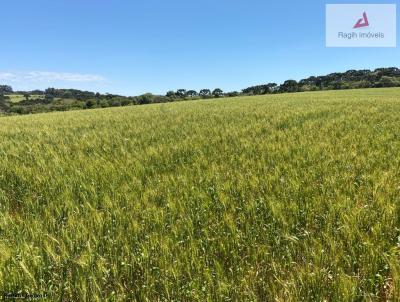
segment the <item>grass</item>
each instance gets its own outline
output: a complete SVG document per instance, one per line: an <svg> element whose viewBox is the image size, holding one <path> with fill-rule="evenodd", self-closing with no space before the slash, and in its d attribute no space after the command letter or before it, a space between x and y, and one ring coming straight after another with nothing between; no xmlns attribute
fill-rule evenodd
<svg viewBox="0 0 400 302"><path fill-rule="evenodd" d="M10 98L10 102L13 103L18 103L26 99L22 94L13 94L9 95L6 95ZM43 99L44 97L44 95L31 95L30 94L29 99Z"/></svg>
<svg viewBox="0 0 400 302"><path fill-rule="evenodd" d="M400 299L400 89L367 90L307 93L199 101L0 118L0 291L44 293L53 301L348 301Z"/></svg>

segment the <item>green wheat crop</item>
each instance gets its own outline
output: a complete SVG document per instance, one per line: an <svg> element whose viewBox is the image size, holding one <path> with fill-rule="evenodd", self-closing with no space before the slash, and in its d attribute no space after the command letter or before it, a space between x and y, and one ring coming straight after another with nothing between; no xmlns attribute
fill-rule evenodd
<svg viewBox="0 0 400 302"><path fill-rule="evenodd" d="M400 88L290 94L185 102L0 118L0 292L45 293L50 301L335 301L390 300L400 299Z"/></svg>

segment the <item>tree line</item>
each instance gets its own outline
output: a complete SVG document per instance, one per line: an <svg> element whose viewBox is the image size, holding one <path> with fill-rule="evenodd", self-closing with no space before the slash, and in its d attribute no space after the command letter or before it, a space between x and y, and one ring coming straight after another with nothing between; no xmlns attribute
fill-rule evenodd
<svg viewBox="0 0 400 302"><path fill-rule="evenodd" d="M283 84L279 85L272 83L250 87L243 90L242 93L249 95L257 95L273 93L284 93L327 90L337 90L350 89L369 88L392 87L400 87L400 69L395 67L388 68L379 68L372 71L370 70L350 70L343 73L334 73L324 76L313 76L299 81L291 80L286 80Z"/></svg>
<svg viewBox="0 0 400 302"><path fill-rule="evenodd" d="M150 93L137 96L130 97L113 94L103 94L73 89L63 89L49 88L43 91L39 90L29 91L14 91L10 85L0 85L0 111L4 114L24 114L53 111L61 111L82 109L100 108L172 102L177 101L229 97L285 93L327 90L333 90L386 87L400 87L400 69L395 67L389 68L380 68L373 70L350 70L343 73L333 73L323 76L313 76L299 81L293 80L286 80L282 84L270 83L249 87L244 89L240 92L235 91L231 92L223 92L221 88L212 89L202 89L198 91L191 89L179 89L175 91L169 91L164 95L155 95ZM23 99L17 102L12 102L12 97L16 95L23 96Z"/></svg>

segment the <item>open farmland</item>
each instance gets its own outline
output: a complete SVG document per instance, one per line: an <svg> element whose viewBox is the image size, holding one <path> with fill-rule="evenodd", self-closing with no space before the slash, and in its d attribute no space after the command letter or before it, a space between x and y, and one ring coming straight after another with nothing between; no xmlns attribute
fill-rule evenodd
<svg viewBox="0 0 400 302"><path fill-rule="evenodd" d="M77 301L300 301L348 301L368 299L394 299L400 296L400 88L357 90L274 95L173 103L0 118L0 291L46 293L50 300Z"/></svg>

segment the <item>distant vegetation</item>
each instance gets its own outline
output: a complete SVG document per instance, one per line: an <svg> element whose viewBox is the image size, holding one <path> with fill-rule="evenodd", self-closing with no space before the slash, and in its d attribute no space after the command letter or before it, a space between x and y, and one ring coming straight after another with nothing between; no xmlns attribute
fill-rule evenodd
<svg viewBox="0 0 400 302"><path fill-rule="evenodd" d="M391 68L380 68L373 71L367 70L352 70L342 73L334 73L324 76L313 76L306 79L303 79L298 82L294 80L286 80L283 84L279 85L272 83L250 87L243 90L243 93L249 95L258 95L276 93L304 92L307 91L332 90L354 89L367 88L400 87L400 69L393 67Z"/></svg>
<svg viewBox="0 0 400 302"><path fill-rule="evenodd" d="M324 76L314 76L298 81L292 80L288 80L281 84L271 83L249 87L244 89L240 92L235 91L231 92L223 92L221 88L212 89L202 89L198 91L191 89L179 89L176 91L168 91L165 96L148 93L143 95L130 97L112 94L103 94L73 89L61 89L49 88L44 91L37 90L33 91L13 91L12 87L5 85L0 85L0 111L4 114L25 114L41 112L112 107L158 103L165 103L177 101L227 97L299 92L327 90L334 90L389 87L400 87L400 69L395 67L389 68L380 68L373 71L369 70L352 70L342 73L334 73Z"/></svg>

